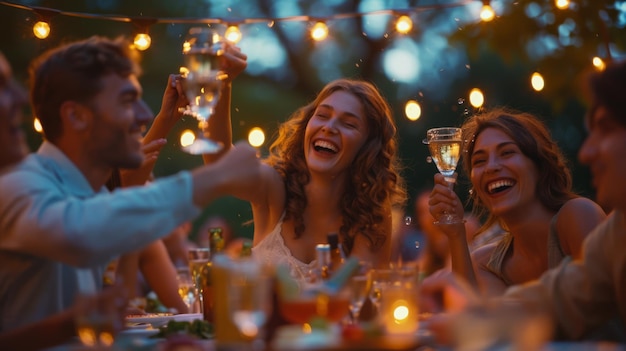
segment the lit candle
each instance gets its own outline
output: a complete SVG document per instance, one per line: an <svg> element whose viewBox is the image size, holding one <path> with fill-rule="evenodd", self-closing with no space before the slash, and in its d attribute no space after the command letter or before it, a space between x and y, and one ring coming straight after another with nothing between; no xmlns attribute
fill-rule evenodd
<svg viewBox="0 0 626 351"><path fill-rule="evenodd" d="M381 298L381 320L388 334L414 334L418 328L418 319L417 292L413 284L400 283L395 284L388 284L383 290Z"/></svg>

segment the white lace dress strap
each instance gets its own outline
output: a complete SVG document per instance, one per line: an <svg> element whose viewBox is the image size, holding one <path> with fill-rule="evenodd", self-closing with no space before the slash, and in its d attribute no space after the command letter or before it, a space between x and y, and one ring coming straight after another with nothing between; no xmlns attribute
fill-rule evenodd
<svg viewBox="0 0 626 351"><path fill-rule="evenodd" d="M294 257L288 247L286 247L284 239L282 236L282 226L285 213L283 213L275 228L262 240L257 245L252 248L252 253L257 260L263 263L275 266L284 264L289 267L291 276L302 286L306 283L309 273L316 265L316 261L314 260L308 264L301 261Z"/></svg>

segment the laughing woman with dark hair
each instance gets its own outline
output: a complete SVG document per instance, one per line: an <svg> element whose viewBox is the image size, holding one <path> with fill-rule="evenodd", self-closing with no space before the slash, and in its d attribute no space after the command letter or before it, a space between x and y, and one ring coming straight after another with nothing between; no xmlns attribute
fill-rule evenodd
<svg viewBox="0 0 626 351"><path fill-rule="evenodd" d="M488 216L483 228L488 228L497 222L506 232L500 241L483 247L473 252L471 258L467 252L467 244L463 225L449 225L441 226L451 240L453 270L479 286L482 291L490 295L499 295L509 286L522 283L537 278L545 271L556 266L566 257L580 258L583 240L592 229L605 218L605 213L596 203L573 192L571 174L564 157L544 124L531 114L498 108L474 116L463 125L464 140L468 141L462 167L472 182L471 196L476 213ZM444 211L462 212L463 208L459 199L448 187L442 176L436 174L434 187L430 199L430 211L436 219Z"/></svg>

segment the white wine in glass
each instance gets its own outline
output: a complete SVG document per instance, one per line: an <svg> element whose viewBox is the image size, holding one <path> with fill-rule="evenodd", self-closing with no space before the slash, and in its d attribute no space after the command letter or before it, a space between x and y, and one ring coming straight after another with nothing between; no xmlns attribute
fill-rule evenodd
<svg viewBox="0 0 626 351"><path fill-rule="evenodd" d="M222 144L205 137L204 130L208 127L208 122L220 97L222 82L226 76L220 69L219 60L224 51L222 37L215 31L207 27L195 27L190 29L189 34L183 45L183 52L185 67L181 71L184 78L183 89L189 102L189 106L185 113L194 117L198 120L198 131L192 144L185 146L183 150L192 154L206 154L215 153L222 149Z"/></svg>
<svg viewBox="0 0 626 351"><path fill-rule="evenodd" d="M461 155L462 143L462 129L451 127L442 127L427 130L427 138L423 141L428 145L431 156L440 173L444 176L445 179L452 187L456 180L454 174ZM446 213L439 220L439 224L453 224L462 222L463 220L452 214Z"/></svg>

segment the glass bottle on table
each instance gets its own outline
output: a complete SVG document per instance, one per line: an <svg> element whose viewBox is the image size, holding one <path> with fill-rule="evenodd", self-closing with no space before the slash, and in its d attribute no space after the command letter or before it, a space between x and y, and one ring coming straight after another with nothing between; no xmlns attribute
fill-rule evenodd
<svg viewBox="0 0 626 351"><path fill-rule="evenodd" d="M327 244L316 244L316 266L311 273L311 283L316 284L326 280L331 276L330 265L331 261L330 246Z"/></svg>
<svg viewBox="0 0 626 351"><path fill-rule="evenodd" d="M332 232L327 235L327 241L330 247L330 267L331 273L339 269L339 268L343 263L345 257L339 242L339 236L337 232Z"/></svg>
<svg viewBox="0 0 626 351"><path fill-rule="evenodd" d="M223 253L224 246L224 242L222 234L222 228L218 227L209 229L210 245L211 259L205 267L202 274L203 275L202 284L203 282L202 291L203 315L205 320L212 322L214 319L214 294L212 280L212 264L213 258Z"/></svg>

